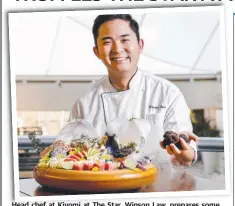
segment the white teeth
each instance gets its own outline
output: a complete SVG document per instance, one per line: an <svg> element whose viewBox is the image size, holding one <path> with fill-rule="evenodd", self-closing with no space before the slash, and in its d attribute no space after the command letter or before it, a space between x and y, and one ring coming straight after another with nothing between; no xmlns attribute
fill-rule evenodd
<svg viewBox="0 0 235 206"><path fill-rule="evenodd" d="M127 57L119 57L117 58L111 58L111 60L117 61L121 61L127 59Z"/></svg>

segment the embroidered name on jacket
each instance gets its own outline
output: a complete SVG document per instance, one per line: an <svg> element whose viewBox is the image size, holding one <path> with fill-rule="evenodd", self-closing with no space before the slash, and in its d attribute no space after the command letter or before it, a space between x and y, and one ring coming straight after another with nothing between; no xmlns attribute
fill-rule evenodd
<svg viewBox="0 0 235 206"><path fill-rule="evenodd" d="M161 106L157 106L149 105L149 109L155 109L166 108L166 106L160 105Z"/></svg>

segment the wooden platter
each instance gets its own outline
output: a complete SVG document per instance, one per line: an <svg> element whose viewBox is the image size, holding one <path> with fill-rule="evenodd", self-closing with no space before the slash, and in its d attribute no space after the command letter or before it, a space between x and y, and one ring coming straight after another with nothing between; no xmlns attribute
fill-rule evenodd
<svg viewBox="0 0 235 206"><path fill-rule="evenodd" d="M127 169L107 171L100 171L96 172L92 171L81 171L60 169L40 167L35 166L34 173L34 177L37 182L44 187L60 189L81 192L96 192L100 193L107 192L123 191L139 189L145 186L149 185L154 182L157 172L156 168L152 164L148 164L145 171L138 169L133 170Z"/></svg>

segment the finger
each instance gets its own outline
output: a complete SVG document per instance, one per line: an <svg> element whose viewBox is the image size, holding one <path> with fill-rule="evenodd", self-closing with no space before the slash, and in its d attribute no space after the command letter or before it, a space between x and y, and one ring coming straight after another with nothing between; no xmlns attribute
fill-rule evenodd
<svg viewBox="0 0 235 206"><path fill-rule="evenodd" d="M191 132L189 132L188 135L190 140L198 141L196 140L198 140L198 136Z"/></svg>
<svg viewBox="0 0 235 206"><path fill-rule="evenodd" d="M160 144L161 148L166 149L163 145L163 141L160 141Z"/></svg>
<svg viewBox="0 0 235 206"><path fill-rule="evenodd" d="M168 154L172 155L173 153L173 152L169 146L166 146L166 150L168 153Z"/></svg>
<svg viewBox="0 0 235 206"><path fill-rule="evenodd" d="M173 144L170 144L170 147L173 152L174 155L178 155L182 152Z"/></svg>
<svg viewBox="0 0 235 206"><path fill-rule="evenodd" d="M182 134L186 135L189 139L189 141L192 140L197 141L198 140L198 136L191 132L183 131L182 130L179 134L179 135Z"/></svg>
<svg viewBox="0 0 235 206"><path fill-rule="evenodd" d="M189 146L185 141L183 138L180 138L179 140L182 147L182 150L188 150Z"/></svg>

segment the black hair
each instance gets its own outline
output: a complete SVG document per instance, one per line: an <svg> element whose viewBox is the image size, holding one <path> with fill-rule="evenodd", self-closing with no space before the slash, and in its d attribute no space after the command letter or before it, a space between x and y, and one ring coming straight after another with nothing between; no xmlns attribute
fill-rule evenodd
<svg viewBox="0 0 235 206"><path fill-rule="evenodd" d="M125 21L129 22L130 28L135 32L138 42L140 41L139 26L136 20L132 18L133 17L129 14L113 14L111 15L101 15L97 16L95 20L94 19L93 29L92 27L93 36L96 48L97 46L97 41L99 29L102 24L108 21L114 20L117 19L125 20Z"/></svg>

